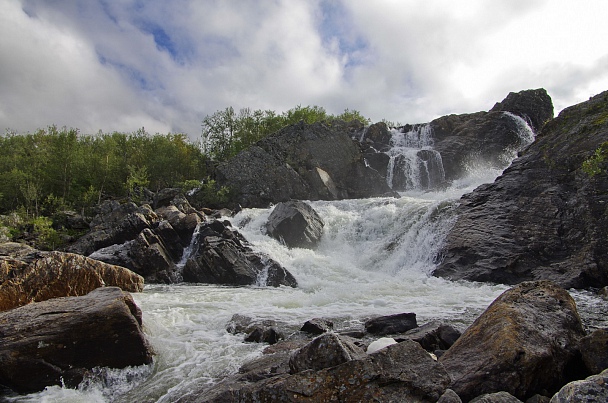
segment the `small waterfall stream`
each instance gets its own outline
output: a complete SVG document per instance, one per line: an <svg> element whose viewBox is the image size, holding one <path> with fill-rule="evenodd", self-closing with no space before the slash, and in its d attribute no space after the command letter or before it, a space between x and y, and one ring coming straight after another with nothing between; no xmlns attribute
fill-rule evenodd
<svg viewBox="0 0 608 403"><path fill-rule="evenodd" d="M392 137L390 143L392 147L386 153L390 158L387 169L387 183L391 189L399 191L416 190L428 190L433 189L443 184L445 180L445 174L440 153L433 149L432 127L428 124L415 126L407 132L402 128L398 129L391 129Z"/></svg>

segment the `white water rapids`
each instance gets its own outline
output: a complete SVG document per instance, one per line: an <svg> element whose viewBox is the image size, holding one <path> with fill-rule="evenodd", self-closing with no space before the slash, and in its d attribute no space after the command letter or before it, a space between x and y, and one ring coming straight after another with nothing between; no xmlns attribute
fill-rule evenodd
<svg viewBox="0 0 608 403"><path fill-rule="evenodd" d="M425 193L418 191L406 193L400 198L376 198L356 200L310 202L325 222L323 238L316 250L289 249L264 234L263 226L272 209L246 209L230 220L258 250L277 260L295 276L299 283L298 288L246 287L228 287L208 285L147 285L143 293L132 295L142 311L145 331L156 353L153 365L121 370L100 370L97 378L82 385L76 390L52 386L40 393L8 398L17 402L169 402L233 373L245 362L259 356L266 345L243 342L243 334L231 335L225 329L226 324L235 313L261 319L272 319L285 323L289 331L296 331L307 320L320 316L332 320L336 330L362 328L363 321L370 316L414 312L420 325L436 318L464 330L507 287L465 282L452 282L430 276L436 263L438 249L454 219L453 210L460 196L482 183L492 182L500 170L483 169L443 191ZM589 294L579 293L576 300L593 305L598 301Z"/></svg>

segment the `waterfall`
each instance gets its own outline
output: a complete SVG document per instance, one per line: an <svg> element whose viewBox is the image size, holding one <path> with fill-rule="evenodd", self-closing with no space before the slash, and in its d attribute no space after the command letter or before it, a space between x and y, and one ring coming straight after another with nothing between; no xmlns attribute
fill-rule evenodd
<svg viewBox="0 0 608 403"><path fill-rule="evenodd" d="M190 243L183 251L182 256L180 260L177 264L178 272L181 276L183 269L189 258L193 256L196 252L198 246L197 244L199 232L203 222L199 222L195 228L191 237Z"/></svg>
<svg viewBox="0 0 608 403"><path fill-rule="evenodd" d="M432 127L428 124L423 125L414 125L408 132L403 129L391 129L392 136L391 141L391 149L386 152L390 159L387 169L386 179L388 186L397 191L414 190L429 190L439 186L446 180L441 155L433 147Z"/></svg>

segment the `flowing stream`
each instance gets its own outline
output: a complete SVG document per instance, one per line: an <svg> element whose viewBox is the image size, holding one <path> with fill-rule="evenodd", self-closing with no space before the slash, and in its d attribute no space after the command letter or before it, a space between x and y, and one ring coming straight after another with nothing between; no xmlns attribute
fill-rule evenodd
<svg viewBox="0 0 608 403"><path fill-rule="evenodd" d="M501 170L481 169L444 190L433 192L414 190L402 194L401 198L376 198L355 200L310 202L325 222L322 241L315 250L290 249L265 235L263 227L272 209L245 209L230 220L258 250L272 257L289 270L299 282L299 287L231 287L208 285L147 285L143 293L132 295L143 312L145 331L156 353L154 363L149 366L119 370L99 369L95 378L75 390L59 387L49 387L43 392L8 399L17 402L169 402L233 373L245 362L259 356L266 345L243 342L243 335L230 335L225 328L232 315L237 313L260 319L273 319L283 323L286 330L296 332L307 319L318 317L332 319L336 330L361 329L366 318L405 312L416 312L419 325L438 318L463 330L507 287L467 282L452 282L430 276L438 259L438 250L455 217L453 213L460 196L480 184L493 181ZM598 298L584 292L576 294L577 301L594 306Z"/></svg>

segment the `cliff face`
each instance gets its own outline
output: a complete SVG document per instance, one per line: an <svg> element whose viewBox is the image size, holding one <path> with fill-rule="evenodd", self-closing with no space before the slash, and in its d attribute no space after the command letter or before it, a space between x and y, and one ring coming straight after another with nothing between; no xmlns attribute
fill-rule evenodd
<svg viewBox="0 0 608 403"><path fill-rule="evenodd" d="M593 158L597 149L608 140L608 92L604 92L585 102L563 110L558 117L548 122L537 136L536 141L492 184L484 185L462 198L457 220L446 240L443 250L443 260L433 275L456 280L460 279L514 284L526 280L550 279L565 287L600 287L608 284L608 179L606 162L600 163L600 173L591 175L583 169L583 163Z"/></svg>

